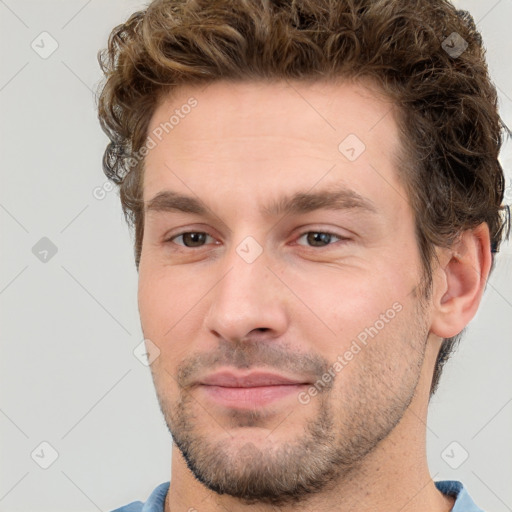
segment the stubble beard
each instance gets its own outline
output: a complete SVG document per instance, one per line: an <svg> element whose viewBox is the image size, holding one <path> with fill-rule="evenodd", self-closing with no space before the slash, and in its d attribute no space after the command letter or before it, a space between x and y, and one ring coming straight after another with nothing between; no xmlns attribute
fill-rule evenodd
<svg viewBox="0 0 512 512"><path fill-rule="evenodd" d="M262 442L245 441L239 444L233 440L239 430L267 425L267 416L257 411L232 411L230 417L231 427L237 427L236 431L224 429L186 392L182 392L178 401L172 407L158 394L158 400L168 428L189 469L198 481L219 495L226 494L239 499L244 504L260 503L276 506L285 506L304 501L309 496L335 488L342 482L346 483L353 480L359 471L364 470L364 460L399 423L411 401L419 378L420 364L416 375L400 389L400 393L384 398L378 394L382 387L369 392L366 387L373 384L372 379L357 383L345 397L333 395L335 388L317 396L317 400L297 407L316 407L316 415L303 421L303 433L288 441L277 443L272 441L272 434L286 427L301 411L291 413L280 423L274 419L272 423L277 425ZM218 440L211 440L214 429L218 431ZM336 412L333 403L345 402ZM339 395L348 392L342 390Z"/></svg>

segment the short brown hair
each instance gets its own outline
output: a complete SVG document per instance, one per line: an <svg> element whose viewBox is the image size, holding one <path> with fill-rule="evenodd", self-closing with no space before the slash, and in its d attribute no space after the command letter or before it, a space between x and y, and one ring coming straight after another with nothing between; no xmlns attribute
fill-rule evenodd
<svg viewBox="0 0 512 512"><path fill-rule="evenodd" d="M499 250L506 224L501 214L505 183L504 174L498 159L504 128L511 135L498 114L496 90L489 77L482 40L469 13L458 10L447 0L155 0L146 9L135 13L111 32L107 48L99 52L98 59L106 79L100 87L98 109L101 126L111 141L105 152L103 166L106 176L119 184L122 207L128 224L135 227L134 260L138 270L142 246L144 223L142 195L144 160L139 153L146 143L149 122L160 100L181 85L193 85L221 80L326 80L339 78L371 80L399 109L398 126L401 134L402 152L398 175L406 190L415 215L416 235L424 272L422 283L425 298L430 296L435 247L450 247L464 231L486 222L490 229L493 270L495 253ZM437 360L430 394L435 392L443 366L463 332L444 341ZM456 45L462 52L458 55L448 51Z"/></svg>

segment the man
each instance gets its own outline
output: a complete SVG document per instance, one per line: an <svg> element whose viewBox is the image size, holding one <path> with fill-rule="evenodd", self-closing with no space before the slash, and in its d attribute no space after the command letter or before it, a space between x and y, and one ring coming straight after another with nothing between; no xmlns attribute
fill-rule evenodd
<svg viewBox="0 0 512 512"><path fill-rule="evenodd" d="M467 512L479 510L460 481L433 482L427 464L425 441L428 402L437 387L442 366L478 307L504 233L503 205L504 176L498 160L503 125L497 112L496 92L488 76L481 39L470 16L444 1L378 0L227 1L166 1L156 1L113 30L100 62L107 78L99 98L100 123L111 139L103 160L106 174L120 184L120 196L127 220L135 227L135 259L139 275L139 312L158 400L174 442L171 481L158 486L144 505L138 501L117 511L338 511Z"/></svg>

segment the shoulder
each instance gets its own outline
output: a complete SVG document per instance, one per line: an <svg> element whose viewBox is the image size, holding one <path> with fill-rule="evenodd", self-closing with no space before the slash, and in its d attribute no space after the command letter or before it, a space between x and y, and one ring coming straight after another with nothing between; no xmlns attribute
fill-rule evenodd
<svg viewBox="0 0 512 512"><path fill-rule="evenodd" d="M165 497L166 497L170 482L164 482L156 487L152 492L146 502L136 501L116 509L110 512L164 512Z"/></svg>
<svg viewBox="0 0 512 512"><path fill-rule="evenodd" d="M451 512L485 512L477 506L462 483L458 481L446 480L448 481L441 481L435 482L436 487L444 494L455 497L455 503Z"/></svg>

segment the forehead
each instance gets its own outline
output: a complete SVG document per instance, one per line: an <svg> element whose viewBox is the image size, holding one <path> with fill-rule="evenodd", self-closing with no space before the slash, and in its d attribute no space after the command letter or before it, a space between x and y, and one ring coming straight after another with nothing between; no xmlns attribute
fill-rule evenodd
<svg viewBox="0 0 512 512"><path fill-rule="evenodd" d="M236 82L218 81L205 86L183 86L164 98L156 109L149 124L148 135L156 143L145 159L144 198L145 203L166 187L184 193L193 191L210 195L237 192L242 196L244 187L252 191L252 195L267 195L270 187L303 190L321 179L326 186L331 182L342 183L366 196L382 196L383 200L406 199L397 181L395 156L400 148L398 131L395 119L396 107L369 83L337 82ZM179 176L186 177L186 184Z"/></svg>
<svg viewBox="0 0 512 512"><path fill-rule="evenodd" d="M220 80L203 86L181 86L162 98L152 117L148 128L149 134L164 128L163 139L171 134L189 136L193 134L197 140L206 134L209 139L223 140L226 135L236 133L239 137L256 135L281 136L291 140L316 139L313 135L324 137L326 144L336 143L345 133L354 133L365 141L377 137L390 144L397 134L394 119L394 107L381 90L370 81L356 81L332 81L299 82L295 81L248 81L232 82ZM196 105L192 109L189 105L195 101ZM172 126L164 127L171 120ZM292 119L303 121L296 124Z"/></svg>

